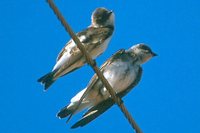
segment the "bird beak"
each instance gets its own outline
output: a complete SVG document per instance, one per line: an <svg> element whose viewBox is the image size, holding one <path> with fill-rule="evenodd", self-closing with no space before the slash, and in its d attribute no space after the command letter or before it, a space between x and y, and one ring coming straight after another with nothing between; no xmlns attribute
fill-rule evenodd
<svg viewBox="0 0 200 133"><path fill-rule="evenodd" d="M153 56L158 56L156 53L152 52L152 56L155 57Z"/></svg>
<svg viewBox="0 0 200 133"><path fill-rule="evenodd" d="M110 15L114 12L111 10L111 11L107 13Z"/></svg>

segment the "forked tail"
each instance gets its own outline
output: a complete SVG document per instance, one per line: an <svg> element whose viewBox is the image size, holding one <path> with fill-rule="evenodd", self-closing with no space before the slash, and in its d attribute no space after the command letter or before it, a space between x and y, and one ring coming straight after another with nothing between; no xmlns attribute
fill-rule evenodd
<svg viewBox="0 0 200 133"><path fill-rule="evenodd" d="M38 82L41 82L44 86L44 90L47 90L54 82L55 81L54 76L55 72L54 71L49 73L48 73L40 78L39 77Z"/></svg>

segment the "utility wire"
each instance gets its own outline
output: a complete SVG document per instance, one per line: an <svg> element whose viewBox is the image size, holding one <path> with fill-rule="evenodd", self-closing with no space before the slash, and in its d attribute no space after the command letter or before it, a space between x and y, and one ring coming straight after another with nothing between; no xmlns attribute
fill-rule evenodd
<svg viewBox="0 0 200 133"><path fill-rule="evenodd" d="M95 60L93 60L84 47L81 43L80 41L72 30L67 22L59 11L55 4L54 4L53 0L47 0L47 2L51 8L54 12L57 17L60 21L62 25L63 25L65 29L69 34L76 44L77 46L83 54L84 55L87 62L92 68L104 85L105 87L108 91L115 102L120 108L123 113L128 120L132 127L136 132L137 133L142 133L141 129L139 127L134 120L131 115L128 111L124 105L122 100L116 94L116 93L106 79L97 66ZM80 101L80 104L83 99L85 97L82 97Z"/></svg>

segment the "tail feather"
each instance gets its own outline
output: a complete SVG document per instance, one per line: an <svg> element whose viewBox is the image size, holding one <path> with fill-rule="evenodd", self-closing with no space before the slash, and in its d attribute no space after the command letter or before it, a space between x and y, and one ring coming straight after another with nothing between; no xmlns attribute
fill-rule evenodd
<svg viewBox="0 0 200 133"><path fill-rule="evenodd" d="M44 90L46 90L53 84L55 80L54 81L54 76L55 72L52 72L48 73L40 78L39 77L38 82L41 82L44 86Z"/></svg>
<svg viewBox="0 0 200 133"><path fill-rule="evenodd" d="M102 102L95 106L91 108L84 114L80 120L73 125L72 126L71 128L73 129L78 127L82 127L86 125L95 119L102 114L111 107L114 103L112 99L110 98L108 99L107 100Z"/></svg>
<svg viewBox="0 0 200 133"><path fill-rule="evenodd" d="M73 110L68 109L67 106L65 107L58 112L57 117L61 119L66 117L71 114L72 114Z"/></svg>
<svg viewBox="0 0 200 133"><path fill-rule="evenodd" d="M89 107L91 105L87 103L82 103L76 110L77 104L78 103L71 103L67 106L66 106L57 113L57 117L61 119L67 117L68 117L67 123L68 123L70 119L71 119L73 115Z"/></svg>

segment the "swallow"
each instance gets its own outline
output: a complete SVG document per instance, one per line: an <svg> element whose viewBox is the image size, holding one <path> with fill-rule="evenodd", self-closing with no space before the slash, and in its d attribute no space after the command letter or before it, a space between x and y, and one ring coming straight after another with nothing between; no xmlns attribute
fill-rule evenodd
<svg viewBox="0 0 200 133"><path fill-rule="evenodd" d="M91 25L83 31L79 32L76 34L80 41L87 51L91 56L94 59L100 55L106 50L109 43L111 39L114 29L114 13L111 11L105 8L98 8L92 13L91 20ZM83 66L86 62L84 56L79 49L72 39L71 39L60 52L57 58L56 63L51 72L50 72L38 79L38 82L41 82L44 86L44 90L47 90L58 78L63 76Z"/></svg>
<svg viewBox="0 0 200 133"><path fill-rule="evenodd" d="M137 44L128 49L129 50L122 49L117 52L109 59L102 65L100 69L103 74L112 87L116 93L120 98L124 97L128 92L138 84L141 79L142 75L142 69L141 65L149 60L153 57L157 55L147 45L143 44ZM96 74L95 74L90 81L86 88L81 91L76 95L72 98L70 104L61 109L57 115L58 118L64 118L70 116L86 109L88 109L87 111L78 122L74 124L71 128L83 127L84 126L96 118L107 110L113 105L115 104L110 95ZM79 100L83 97L82 101Z"/></svg>

